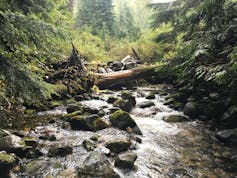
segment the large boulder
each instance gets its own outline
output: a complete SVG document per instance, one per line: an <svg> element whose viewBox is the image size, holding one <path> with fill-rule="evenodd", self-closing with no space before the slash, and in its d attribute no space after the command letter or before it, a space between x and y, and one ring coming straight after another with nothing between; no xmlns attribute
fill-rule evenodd
<svg viewBox="0 0 237 178"><path fill-rule="evenodd" d="M118 139L110 141L105 144L106 148L110 149L111 152L118 153L125 151L127 151L131 145L131 142L129 140L123 139Z"/></svg>
<svg viewBox="0 0 237 178"><path fill-rule="evenodd" d="M7 177L7 176L12 168L13 168L16 163L16 158L12 155L4 153L0 153L0 177Z"/></svg>
<svg viewBox="0 0 237 178"><path fill-rule="evenodd" d="M228 145L237 147L237 128L233 129L230 129L224 130L217 132L217 138L221 140L223 142Z"/></svg>
<svg viewBox="0 0 237 178"><path fill-rule="evenodd" d="M70 124L72 129L76 130L91 131L95 131L104 129L108 127L108 124L97 115L92 115L88 116L75 116L70 119Z"/></svg>
<svg viewBox="0 0 237 178"><path fill-rule="evenodd" d="M133 167L134 167L134 162L135 162L137 158L137 154L133 152L124 152L126 153L119 154L115 160L115 167L117 167L125 169L129 169Z"/></svg>
<svg viewBox="0 0 237 178"><path fill-rule="evenodd" d="M115 112L110 116L110 120L112 124L112 125L118 128L124 130L128 130L126 129L131 128L138 134L142 134L139 128L138 128L136 123L127 112L120 110L119 110Z"/></svg>
<svg viewBox="0 0 237 178"><path fill-rule="evenodd" d="M139 103L136 105L140 108L148 108L156 105L155 104L153 101L145 101L140 103Z"/></svg>
<svg viewBox="0 0 237 178"><path fill-rule="evenodd" d="M185 104L184 109L184 114L190 117L191 118L196 118L198 116L198 112L197 105L195 102L189 102Z"/></svg>
<svg viewBox="0 0 237 178"><path fill-rule="evenodd" d="M113 169L113 168L110 163L107 159L105 155L98 152L92 152L86 159L83 163L82 166L77 169L78 176L81 178L87 178L91 177L102 178L120 178L120 177Z"/></svg>

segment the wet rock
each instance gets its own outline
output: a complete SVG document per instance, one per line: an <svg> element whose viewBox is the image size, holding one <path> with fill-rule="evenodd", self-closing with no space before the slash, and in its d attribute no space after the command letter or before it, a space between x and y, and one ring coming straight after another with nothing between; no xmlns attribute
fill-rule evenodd
<svg viewBox="0 0 237 178"><path fill-rule="evenodd" d="M124 152L126 153L119 154L115 160L115 167L117 167L125 169L132 169L130 168L134 167L134 162L135 162L137 158L137 154L133 152Z"/></svg>
<svg viewBox="0 0 237 178"><path fill-rule="evenodd" d="M48 140L51 141L56 141L56 136L54 135L49 135L49 136Z"/></svg>
<svg viewBox="0 0 237 178"><path fill-rule="evenodd" d="M90 100L91 98L89 94L85 93L83 95L84 100Z"/></svg>
<svg viewBox="0 0 237 178"><path fill-rule="evenodd" d="M142 143L142 139L140 137L134 136L130 139L132 139L138 143Z"/></svg>
<svg viewBox="0 0 237 178"><path fill-rule="evenodd" d="M42 170L46 169L49 165L49 163L45 160L36 160L32 161L28 163L24 166L24 170L29 174L34 177L35 176L33 175L38 176L37 174L38 174L40 170Z"/></svg>
<svg viewBox="0 0 237 178"><path fill-rule="evenodd" d="M70 120L71 128L75 130L94 131L101 130L107 128L108 126L108 124L97 115L92 115L90 116L75 116Z"/></svg>
<svg viewBox="0 0 237 178"><path fill-rule="evenodd" d="M127 100L131 106L132 104L133 108L136 104L136 100L134 96L131 95L133 94L126 92L122 92L121 95L122 99Z"/></svg>
<svg viewBox="0 0 237 178"><path fill-rule="evenodd" d="M102 117L106 115L106 113L104 109L101 109L98 114L101 118Z"/></svg>
<svg viewBox="0 0 237 178"><path fill-rule="evenodd" d="M229 127L230 128L236 128L237 126L237 106L233 106L227 110L224 114L221 119L225 125Z"/></svg>
<svg viewBox="0 0 237 178"><path fill-rule="evenodd" d="M117 99L118 101L118 98L113 96L109 96L109 99L108 97L107 102L113 104Z"/></svg>
<svg viewBox="0 0 237 178"><path fill-rule="evenodd" d="M136 123L127 112L120 110L119 110L115 112L110 116L110 120L112 124L112 125L118 128L123 130L127 130L128 126L129 127L133 129L136 128L137 130L135 131L139 134L141 134L141 132L139 128L138 128ZM139 129L139 133L138 131Z"/></svg>
<svg viewBox="0 0 237 178"><path fill-rule="evenodd" d="M10 133L9 131L3 130L0 129L0 150L12 151L16 151L14 150L24 147L24 143L21 138L17 136Z"/></svg>
<svg viewBox="0 0 237 178"><path fill-rule="evenodd" d="M220 94L215 92L216 93L210 93L209 96L211 99L215 101L219 99L220 98Z"/></svg>
<svg viewBox="0 0 237 178"><path fill-rule="evenodd" d="M106 156L98 152L92 152L86 159L83 163L82 166L77 169L78 176L81 178L87 178L91 177L102 178L120 178L120 177L113 169L111 165L107 159Z"/></svg>
<svg viewBox="0 0 237 178"><path fill-rule="evenodd" d="M88 151L93 151L95 149L95 145L90 141L88 140L84 140L82 143L83 147Z"/></svg>
<svg viewBox="0 0 237 178"><path fill-rule="evenodd" d="M80 110L78 111L76 111L72 113L63 115L64 116L60 117L60 119L66 122L69 122L72 117L76 116L80 115L78 116L82 115L82 111Z"/></svg>
<svg viewBox="0 0 237 178"><path fill-rule="evenodd" d="M124 139L118 139L110 141L105 144L106 148L110 149L111 152L118 153L125 151L127 151L129 148L131 144L132 143L128 140Z"/></svg>
<svg viewBox="0 0 237 178"><path fill-rule="evenodd" d="M115 101L113 104L114 107L117 107L124 111L129 112L132 110L133 106L128 100L118 99L120 100Z"/></svg>
<svg viewBox="0 0 237 178"><path fill-rule="evenodd" d="M91 107L85 106L82 107L84 113L97 114L99 113L99 109Z"/></svg>
<svg viewBox="0 0 237 178"><path fill-rule="evenodd" d="M94 120L93 123L93 127L94 131L101 130L105 129L106 128L110 126L103 120L104 119L98 118Z"/></svg>
<svg viewBox="0 0 237 178"><path fill-rule="evenodd" d="M78 178L76 171L77 170L71 169L67 169L65 170L64 170L61 172L57 174L56 178Z"/></svg>
<svg viewBox="0 0 237 178"><path fill-rule="evenodd" d="M32 137L24 137L23 140L25 144L25 145L35 147L38 145L38 142L36 138Z"/></svg>
<svg viewBox="0 0 237 178"><path fill-rule="evenodd" d="M8 154L4 153L0 153L0 177L7 177L7 176L12 168L13 168L16 163L16 159L15 156Z"/></svg>
<svg viewBox="0 0 237 178"><path fill-rule="evenodd" d="M51 157L56 157L58 156L63 157L67 155L72 153L73 149L71 146L66 145L54 144L55 145L51 145L48 152L48 156Z"/></svg>
<svg viewBox="0 0 237 178"><path fill-rule="evenodd" d="M48 140L49 139L49 135L46 134L44 135L39 136L39 139L44 140Z"/></svg>
<svg viewBox="0 0 237 178"><path fill-rule="evenodd" d="M188 103L189 102L193 102L197 100L194 96L191 96L187 98Z"/></svg>
<svg viewBox="0 0 237 178"><path fill-rule="evenodd" d="M71 104L67 107L66 111L67 109L67 113L69 113L69 114L79 110L81 109L81 106L80 106L76 104Z"/></svg>
<svg viewBox="0 0 237 178"><path fill-rule="evenodd" d="M185 104L184 109L184 114L190 117L190 118L194 118L198 116L198 111L197 106L195 102L189 102Z"/></svg>
<svg viewBox="0 0 237 178"><path fill-rule="evenodd" d="M199 115L204 115L208 117L210 119L215 118L213 119L218 118L224 113L224 112L226 108L226 107L223 101L213 101L208 98L204 101L198 102L197 107L198 107Z"/></svg>
<svg viewBox="0 0 237 178"><path fill-rule="evenodd" d="M146 99L155 99L155 93L154 92L150 92L146 97Z"/></svg>
<svg viewBox="0 0 237 178"><path fill-rule="evenodd" d="M95 135L91 137L90 136L90 140L97 142L100 137L99 135Z"/></svg>
<svg viewBox="0 0 237 178"><path fill-rule="evenodd" d="M150 107L155 106L155 103L152 101L145 101L140 103L139 103L136 105L140 108L146 108Z"/></svg>
<svg viewBox="0 0 237 178"><path fill-rule="evenodd" d="M121 109L117 107L111 107L113 108L109 108L110 113L113 113Z"/></svg>
<svg viewBox="0 0 237 178"><path fill-rule="evenodd" d="M217 132L217 138L221 140L223 142L228 145L237 147L237 128L235 129L230 129L224 130Z"/></svg>
<svg viewBox="0 0 237 178"><path fill-rule="evenodd" d="M167 99L164 103L164 105L167 105L172 107L176 101L175 100L174 98L171 98Z"/></svg>
<svg viewBox="0 0 237 178"><path fill-rule="evenodd" d="M168 116L163 118L164 121L171 123L179 122L183 122L188 121L188 118L186 116L178 115L170 115Z"/></svg>
<svg viewBox="0 0 237 178"><path fill-rule="evenodd" d="M77 95L75 96L74 97L75 101L80 101L84 100L84 96L82 95Z"/></svg>
<svg viewBox="0 0 237 178"><path fill-rule="evenodd" d="M12 133L17 136L21 137L21 138L25 137L29 135L29 131L13 131ZM0 134L0 139L1 137L1 133ZM1 129L0 131L1 132Z"/></svg>
<svg viewBox="0 0 237 178"><path fill-rule="evenodd" d="M30 159L37 158L44 155L43 154L39 149L35 148L34 148L29 147L29 148L24 151L24 149L22 155L20 155L23 159L24 157Z"/></svg>

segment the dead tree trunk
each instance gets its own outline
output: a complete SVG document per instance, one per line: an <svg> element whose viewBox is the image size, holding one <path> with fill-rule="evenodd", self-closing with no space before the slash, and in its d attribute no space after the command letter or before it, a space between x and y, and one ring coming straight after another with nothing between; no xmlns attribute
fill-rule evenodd
<svg viewBox="0 0 237 178"><path fill-rule="evenodd" d="M138 55L135 49L132 47L132 51L134 55L136 60L139 61L141 61L140 57Z"/></svg>
<svg viewBox="0 0 237 178"><path fill-rule="evenodd" d="M74 46L73 42L71 42L72 46L72 53L69 59L68 66L72 67L72 66L77 68L80 71L85 71L86 69L85 65L84 64L83 58L79 53L75 46Z"/></svg>
<svg viewBox="0 0 237 178"><path fill-rule="evenodd" d="M113 87L117 85L120 85L125 84L134 80L145 78L155 73L155 69L159 66L143 66L145 67L140 67L129 70L119 71L120 72L115 72L104 74L95 73L97 80L95 83L100 89L104 89Z"/></svg>

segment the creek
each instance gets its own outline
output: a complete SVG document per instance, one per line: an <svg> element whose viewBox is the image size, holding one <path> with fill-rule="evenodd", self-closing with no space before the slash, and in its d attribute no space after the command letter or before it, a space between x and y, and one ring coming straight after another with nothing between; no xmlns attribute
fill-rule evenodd
<svg viewBox="0 0 237 178"><path fill-rule="evenodd" d="M136 98L137 105L130 113L133 118L143 133L140 137L143 143L134 143L132 149L137 155L137 159L135 163L135 167L131 170L125 170L112 167L121 177L128 178L139 178L186 177L206 177L210 178L221 177L237 177L236 165L230 161L237 155L237 151L233 148L227 147L217 140L215 136L213 127L200 121L167 122L162 119L170 115L183 115L182 112L176 111L163 104L165 99L157 93L154 99L149 99L156 105L146 108L138 108L138 104L149 100L144 97L151 91L160 89L154 88L138 88L131 91ZM24 171L15 175L18 177L61 177L56 175L65 169L69 170L73 170L77 167L81 167L85 159L89 156L90 152L83 148L82 143L84 140L88 140L93 136L98 136L99 140L94 151L105 153L108 151L103 144L105 141L131 137L127 132L111 127L96 132L86 131L79 131L71 130L69 126L64 121L56 120L55 122L45 123L36 127L29 132L31 136L38 138L44 134L50 134L56 137L56 141L42 140L39 141L39 145L40 151L44 154L40 157L35 159L29 159L25 158L21 160L22 166L33 161L33 167L26 172ZM108 110L113 106L105 101L108 97L118 95L120 91L99 94L100 99L96 99L81 101L82 105L94 108ZM54 143L73 146L73 150L72 154L62 157L47 157L47 153L51 145ZM54 115L66 113L65 107L61 106L52 111L42 112L38 115ZM108 160L113 164L113 159L108 156ZM69 172L68 177L73 176ZM104 117L108 117L106 114Z"/></svg>

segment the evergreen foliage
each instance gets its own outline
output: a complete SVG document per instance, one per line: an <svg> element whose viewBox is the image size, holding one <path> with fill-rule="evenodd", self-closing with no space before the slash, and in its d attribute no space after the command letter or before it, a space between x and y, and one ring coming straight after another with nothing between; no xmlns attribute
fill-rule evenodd
<svg viewBox="0 0 237 178"><path fill-rule="evenodd" d="M113 33L113 29L114 19L112 1L110 0L79 0L79 8L78 15L76 23L76 26L81 28L82 27L90 27L93 35L97 35L103 37L101 38L105 38L105 35L112 35Z"/></svg>
<svg viewBox="0 0 237 178"><path fill-rule="evenodd" d="M201 79L208 82L213 82L217 84L228 84L235 75L229 73L233 71L229 68L232 55L233 58L235 52L234 48L237 42L236 12L236 3L229 0L210 0L194 1L178 0L170 4L159 4L153 5L154 12L155 12L153 16L154 20L152 24L153 28L160 28L161 25L165 23L171 23L172 27L173 40L174 39L181 44L180 46L176 45L176 59L172 61L176 71L180 71L180 75L184 78L200 80ZM171 35L159 34L159 36L155 39L164 44L172 45L169 39ZM178 35L182 34L183 32L182 38L178 38ZM164 36L163 43L161 40L163 35Z"/></svg>

